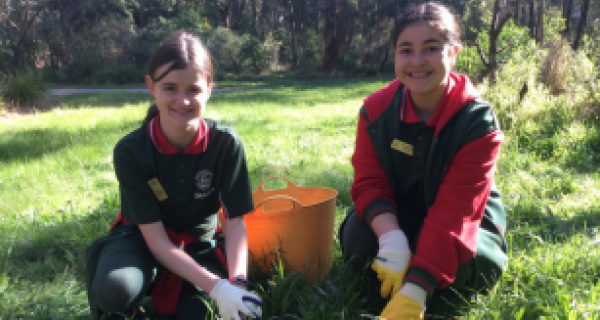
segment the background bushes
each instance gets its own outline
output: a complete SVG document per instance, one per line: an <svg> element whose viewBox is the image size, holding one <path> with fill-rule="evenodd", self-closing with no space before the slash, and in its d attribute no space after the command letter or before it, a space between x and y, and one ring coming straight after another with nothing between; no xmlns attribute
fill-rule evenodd
<svg viewBox="0 0 600 320"><path fill-rule="evenodd" d="M41 75L34 72L22 72L5 78L0 92L5 101L17 106L30 104L37 101L46 94L47 86Z"/></svg>

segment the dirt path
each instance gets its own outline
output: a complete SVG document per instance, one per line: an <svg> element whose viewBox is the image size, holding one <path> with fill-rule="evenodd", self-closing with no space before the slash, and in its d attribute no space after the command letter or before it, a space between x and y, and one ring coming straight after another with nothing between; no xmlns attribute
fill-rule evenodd
<svg viewBox="0 0 600 320"><path fill-rule="evenodd" d="M89 93L117 92L137 92L148 93L148 89L144 88L140 88L118 89L93 89L52 89L48 90L48 94L54 96L61 96L74 94Z"/></svg>
<svg viewBox="0 0 600 320"><path fill-rule="evenodd" d="M135 88L113 89L98 89L90 88L88 89L52 89L48 90L48 94L52 96L62 96L74 94L93 93L121 92L133 92L148 93L148 88ZM218 87L213 89L213 91L228 91L248 89L270 89L265 87L224 87L220 88Z"/></svg>
<svg viewBox="0 0 600 320"><path fill-rule="evenodd" d="M121 92L129 92L148 93L148 88L129 88L117 89L113 88L101 89L92 88L84 89L70 89L48 89L48 96L42 104L35 106L35 108L12 108L8 110L0 110L0 121L5 122L20 117L41 112L47 111L59 104L59 98L51 98L54 97L76 94L98 93ZM224 87L220 88L216 87L213 91L227 91L255 89L271 89L268 87Z"/></svg>

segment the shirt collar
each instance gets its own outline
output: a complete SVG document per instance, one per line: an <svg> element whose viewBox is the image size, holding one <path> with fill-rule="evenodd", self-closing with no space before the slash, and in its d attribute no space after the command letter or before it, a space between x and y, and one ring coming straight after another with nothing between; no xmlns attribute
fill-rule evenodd
<svg viewBox="0 0 600 320"><path fill-rule="evenodd" d="M400 107L400 120L406 123L416 123L421 122L418 118L414 110L410 96L409 90L405 86L404 91L404 97ZM449 99L451 90L447 90L446 92L438 104L436 110L432 116L426 124L428 126L436 126L439 119Z"/></svg>
<svg viewBox="0 0 600 320"><path fill-rule="evenodd" d="M169 155L177 153L190 154L199 154L205 152L208 146L209 134L209 129L205 119L200 118L199 128L193 141L185 150L181 150L170 143L164 135L160 127L160 112L152 119L148 125L148 133L154 145L161 154Z"/></svg>

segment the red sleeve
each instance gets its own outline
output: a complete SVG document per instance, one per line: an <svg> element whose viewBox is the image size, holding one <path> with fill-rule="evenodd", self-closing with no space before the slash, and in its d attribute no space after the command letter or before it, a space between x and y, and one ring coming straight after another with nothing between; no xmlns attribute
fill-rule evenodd
<svg viewBox="0 0 600 320"><path fill-rule="evenodd" d="M495 131L466 145L455 155L439 188L435 202L429 209L418 242L416 252L411 262L411 268L420 269L426 271L438 281L438 288L444 288L454 281L458 265L472 258L476 251L477 243L477 234L485 209L495 174L497 160L503 137L502 131ZM410 271L406 281L419 282L417 278L413 280Z"/></svg>
<svg viewBox="0 0 600 320"><path fill-rule="evenodd" d="M396 209L393 190L385 173L380 164L379 160L366 130L367 120L363 116L359 115L358 126L356 137L355 151L351 159L351 162L354 169L354 180L351 189L351 196L353 200L358 217L369 224L376 215L385 212L390 212L395 213Z"/></svg>

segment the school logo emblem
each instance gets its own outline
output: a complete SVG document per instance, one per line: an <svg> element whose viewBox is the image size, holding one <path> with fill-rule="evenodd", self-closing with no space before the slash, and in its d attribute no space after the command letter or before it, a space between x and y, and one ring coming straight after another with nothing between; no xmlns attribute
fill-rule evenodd
<svg viewBox="0 0 600 320"><path fill-rule="evenodd" d="M200 192L195 193L194 196L197 199L201 199L206 197L210 195L214 191L214 187L212 187L213 173L208 170L200 170L195 174L196 185Z"/></svg>

